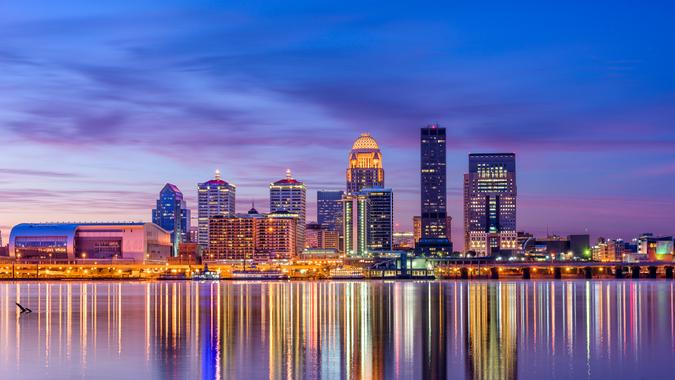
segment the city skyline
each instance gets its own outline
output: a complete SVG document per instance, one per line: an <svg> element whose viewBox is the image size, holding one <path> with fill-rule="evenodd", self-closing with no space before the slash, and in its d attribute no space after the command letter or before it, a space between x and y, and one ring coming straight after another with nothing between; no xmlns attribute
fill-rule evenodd
<svg viewBox="0 0 675 380"><path fill-rule="evenodd" d="M674 28L668 17L673 5L665 2L649 7L634 7L620 1L611 9L595 4L560 4L555 12L536 3L519 6L495 3L488 7L427 5L409 11L396 2L385 9L368 4L346 2L335 9L316 4L288 8L280 14L274 4L238 5L228 9L196 2L113 4L43 4L37 8L30 1L3 5L0 20L6 37L0 50L1 87L9 90L0 95L0 139L3 143L0 197L0 229L5 237L16 223L69 220L150 220L149 211L161 186L168 181L182 189L190 209L196 214L195 184L210 178L215 167L223 169L223 177L238 186L237 212L246 212L252 200L265 213L267 185L288 167L309 186L307 213L315 215L316 189L343 189L344 157L355 136L365 131L376 137L386 157L387 185L396 192L396 230L412 230L412 217L419 214L418 128L436 122L448 129L448 214L454 218L453 237L462 236L462 178L468 153L508 151L517 154L519 179L518 229L542 235L549 231L563 235L588 231L593 236L630 239L644 232L673 235L675 159L673 51L667 48ZM455 249L462 249L461 239L455 238Z"/></svg>
<svg viewBox="0 0 675 380"><path fill-rule="evenodd" d="M545 236L549 234L558 234L563 235L579 233L590 233L592 237L615 238L629 240L633 239L645 232L652 232L652 230L641 229L642 232L637 233L633 236L604 235L600 233L595 233L586 229L582 231L578 229L569 231L565 230L560 231L556 230L551 230L550 224L547 224L545 233L541 233L541 228L533 228L521 227L520 222L516 230L533 233L536 235ZM246 198L235 203L235 213L246 213L252 204L259 203L256 207L264 213L271 212L268 207L266 210L265 205L270 205L269 190L269 182L266 183L268 198L263 197L248 198L249 203ZM66 219L62 220L23 220L18 223L30 223L59 222L63 221L72 222L120 222L127 221L148 222L152 222L152 214L150 217L135 219L131 218L113 219L70 220ZM188 208L192 213L192 222L193 226L198 226L198 218L195 216L198 209L198 188L201 183L197 183L197 188L193 185L192 187L195 193L192 198L187 191L184 197L188 204ZM397 209L394 215L394 231L404 231L413 232L412 216L406 221L406 216L402 217ZM311 194L307 196L307 212L311 215L316 215L316 202L317 192L327 188L312 186L307 183L307 191ZM215 176L216 180L235 186L238 192L242 190L235 182L224 179L220 168L215 170ZM459 236L465 233L464 227L456 224L452 226L452 230ZM454 242L455 250L464 251L465 242L457 239ZM453 196L460 201L459 207L463 208L463 194ZM671 234L667 228L662 232L656 232L657 235L662 234L666 235ZM11 226L2 226L7 228L5 233L8 237ZM465 158L465 164L470 161L468 159L473 153L469 153ZM343 181L342 188L334 190L344 191L345 186ZM449 194L454 190L449 187L448 190L449 195L448 198L452 198ZM307 222L317 222L308 217ZM463 219L462 212L456 218ZM455 206L449 203L448 208L451 209ZM150 215L154 209L149 206ZM287 176L291 169L286 169ZM452 218L454 216L449 213L448 216ZM395 203L397 208L399 199ZM363 132L360 137L362 138L364 134ZM156 195L153 201L156 202ZM370 134L366 134L370 139ZM419 209L419 199L417 205ZM423 126L416 128L418 130ZM414 190L405 192L414 192Z"/></svg>

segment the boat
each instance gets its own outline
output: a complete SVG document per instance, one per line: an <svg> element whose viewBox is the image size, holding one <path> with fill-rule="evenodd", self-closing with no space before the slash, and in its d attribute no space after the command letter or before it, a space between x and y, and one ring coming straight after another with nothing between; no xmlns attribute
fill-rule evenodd
<svg viewBox="0 0 675 380"><path fill-rule="evenodd" d="M346 268L335 268L330 270L328 277L335 280L342 279L365 279L366 277L362 270L354 268Z"/></svg>
<svg viewBox="0 0 675 380"><path fill-rule="evenodd" d="M211 271L208 269L208 265L205 265L204 269L192 275L192 280L198 281L202 281L202 280L206 281L215 280L220 280L220 273L215 271Z"/></svg>
<svg viewBox="0 0 675 380"><path fill-rule="evenodd" d="M281 271L276 270L258 271L248 271L233 271L231 279L236 280L285 280L289 278L286 274Z"/></svg>

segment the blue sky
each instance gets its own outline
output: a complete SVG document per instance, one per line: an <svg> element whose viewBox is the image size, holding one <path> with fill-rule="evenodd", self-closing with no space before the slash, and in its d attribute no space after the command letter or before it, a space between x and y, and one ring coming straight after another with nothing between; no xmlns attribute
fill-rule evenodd
<svg viewBox="0 0 675 380"><path fill-rule="evenodd" d="M309 186L312 213L316 189L343 187L348 148L360 132L371 132L382 148L388 187L395 189L396 223L408 230L418 209L418 128L434 121L448 128L448 191L456 243L460 241L462 222L460 187L469 152L514 151L518 159L519 228L541 234L547 230L563 234L588 231L597 236L629 238L643 231L675 234L675 52L673 48L675 4L667 2L604 1L551 4L543 2L326 2L320 1L292 2L140 1L22 1L0 3L0 142L0 225L6 237L8 227L22 221L86 220L148 220L155 198L165 182L177 183L194 207L196 183L210 178L214 169L221 168L224 178L238 185L238 208L243 211L255 200L257 209L265 210L268 183L282 177L287 166Z"/></svg>

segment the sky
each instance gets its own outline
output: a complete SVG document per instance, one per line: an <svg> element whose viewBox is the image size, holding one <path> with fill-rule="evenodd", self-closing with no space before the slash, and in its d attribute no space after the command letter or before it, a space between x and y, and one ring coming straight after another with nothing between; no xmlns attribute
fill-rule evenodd
<svg viewBox="0 0 675 380"><path fill-rule="evenodd" d="M196 0L132 1L21 1L0 1L0 225L5 243L12 225L22 222L65 221L149 221L156 197L166 182L174 183L185 193L190 208L195 209L196 183L210 179L219 167L224 179L237 185L237 210L243 212L253 203L262 212L268 207L268 183L283 177L286 167L308 185L308 219L315 219L316 189L344 188L348 149L361 132L369 132L381 146L387 186L394 189L397 230L411 230L412 216L419 213L419 127L437 122L448 131L448 201L456 247L462 248L462 180L470 152L513 152L517 154L518 228L539 235L589 232L593 236L629 239L640 233L675 234L675 98L674 3L666 1L567 1L555 5L539 1L376 2L372 1L210 1Z"/></svg>

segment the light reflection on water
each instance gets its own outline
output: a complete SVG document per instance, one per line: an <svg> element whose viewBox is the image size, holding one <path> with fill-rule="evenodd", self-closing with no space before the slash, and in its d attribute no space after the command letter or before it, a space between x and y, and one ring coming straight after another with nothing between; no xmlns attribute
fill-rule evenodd
<svg viewBox="0 0 675 380"><path fill-rule="evenodd" d="M277 283L189 282L45 282L0 283L0 378L14 379L79 378L224 379L293 378L404 379L416 378L487 379L671 378L675 372L674 284L660 281L384 282L281 282ZM14 301L33 309L34 313L20 315Z"/></svg>

